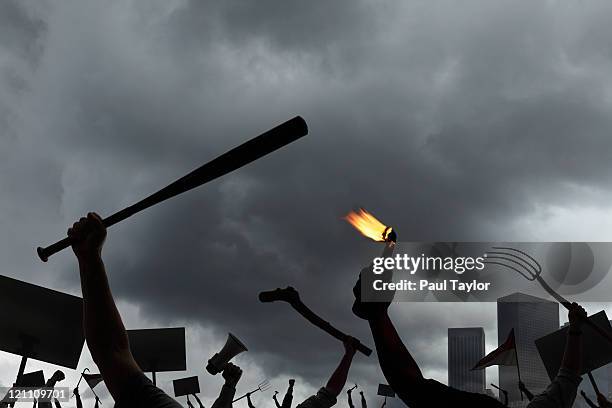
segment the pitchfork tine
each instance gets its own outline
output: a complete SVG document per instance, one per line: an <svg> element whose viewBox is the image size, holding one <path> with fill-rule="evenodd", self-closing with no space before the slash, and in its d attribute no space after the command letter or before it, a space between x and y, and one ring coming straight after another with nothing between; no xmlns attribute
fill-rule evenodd
<svg viewBox="0 0 612 408"><path fill-rule="evenodd" d="M528 280L532 281L536 280L530 276L527 275L522 271L518 269L513 266L505 264L500 262L492 261L485 261L482 263L488 264L492 264L501 266L506 267L515 271L522 276ZM491 258L496 258L511 261L513 260L501 257L488 257Z"/></svg>
<svg viewBox="0 0 612 408"><path fill-rule="evenodd" d="M542 271L540 264L532 257L528 254L522 251L507 247L492 247L493 249L497 249L509 251L514 251L515 253L512 253L500 251L491 251L486 253L487 259L498 259L501 261L505 261L513 263L519 266L522 269L518 269L514 266L499 262L485 260L484 263L495 264L506 267L515 271L525 278L531 281L538 279ZM522 257L515 254L516 252L523 255L533 261L534 265ZM490 253L494 256L489 256ZM503 255L501 256L495 256L497 255Z"/></svg>
<svg viewBox="0 0 612 408"><path fill-rule="evenodd" d="M541 266L535 260L535 266L533 265L523 258L515 254L506 252L498 251L487 251L487 258L489 254L498 255L504 255L512 258L518 260L518 261L513 260L511 261L520 265L525 268L531 268L535 274L541 274Z"/></svg>
<svg viewBox="0 0 612 408"><path fill-rule="evenodd" d="M258 387L261 392L268 390L270 388L270 384L268 380L266 379L260 383Z"/></svg>
<svg viewBox="0 0 612 408"><path fill-rule="evenodd" d="M537 260L527 253L517 249L509 247L491 247L494 249L498 249L509 250L517 252L527 257L531 260L537 265L540 270L541 268L541 267Z"/></svg>
<svg viewBox="0 0 612 408"><path fill-rule="evenodd" d="M512 259L503 257L495 256L486 256L487 260L484 261L484 263L491 264L495 264L506 267L515 271L528 280L532 281L536 279L537 275L529 271L521 264ZM521 267L522 270L517 269L516 267L502 263L497 261L489 260L490 259L497 259L514 263Z"/></svg>

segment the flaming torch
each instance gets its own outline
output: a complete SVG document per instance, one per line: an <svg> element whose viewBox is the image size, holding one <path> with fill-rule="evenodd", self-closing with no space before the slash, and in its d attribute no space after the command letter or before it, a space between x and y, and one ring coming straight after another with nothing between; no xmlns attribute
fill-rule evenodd
<svg viewBox="0 0 612 408"><path fill-rule="evenodd" d="M393 228L384 224L362 207L358 212L352 211L343 218L348 222L364 236L378 242L385 242L390 246L394 246L397 241L397 235Z"/></svg>
<svg viewBox="0 0 612 408"><path fill-rule="evenodd" d="M392 256L397 240L397 234L391 227L384 224L362 207L358 212L352 211L343 218L348 222L364 236L376 242L384 242L385 244L382 255L384 258ZM361 270L357 283L353 290L355 297L355 301L352 308L353 312L358 316L367 319L367 309L370 309L363 304L362 289L362 285L365 287L371 287L373 276L372 272L373 263ZM387 304L393 300L394 292L377 295L376 302ZM388 270L378 277L384 281L389 282L392 280L392 272Z"/></svg>

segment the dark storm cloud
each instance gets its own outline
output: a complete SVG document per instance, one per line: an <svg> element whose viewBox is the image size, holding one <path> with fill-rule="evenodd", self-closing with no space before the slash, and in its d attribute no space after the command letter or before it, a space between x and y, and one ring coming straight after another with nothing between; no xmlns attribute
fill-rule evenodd
<svg viewBox="0 0 612 408"><path fill-rule="evenodd" d="M336 44L350 44L357 47L372 35L376 35L379 15L379 10L372 2L343 0L331 3L323 2L306 3L295 0L280 3L270 0L255 3L242 0L233 0L213 5L208 2L188 1L173 11L169 19L170 33L175 35L174 39L195 48L207 41L207 37L213 36L217 40L221 40L240 45L257 41L267 42L280 49L292 53L304 51L309 52L325 52Z"/></svg>
<svg viewBox="0 0 612 408"><path fill-rule="evenodd" d="M27 7L19 2L7 1L0 4L0 44L5 52L8 51L13 53L27 61L33 62L41 50L37 41L44 30L45 26L43 20L30 12Z"/></svg>
<svg viewBox="0 0 612 408"><path fill-rule="evenodd" d="M309 122L310 136L230 176L141 214L111 231L105 253L115 295L138 306L143 316L162 325L181 320L215 330L222 338L229 329L245 340L267 374L301 375L316 385L329 374L342 347L304 322L285 304L260 305L256 296L258 291L291 284L299 289L305 302L339 327L371 343L366 325L350 314L354 276L380 248L366 242L340 219L349 210L361 205L395 226L403 240L507 239L516 218L529 218L536 207L594 204L574 194L576 185L608 192L612 87L608 77L610 29L604 22L611 9L606 2L572 5L544 1L527 3L481 1L425 3L308 2L195 2L127 4L56 3L42 23L22 17L3 21L3 30L18 34L2 57L18 68L22 53L40 43L43 51L17 90L4 76L3 116L14 130L2 140L3 167L2 186L16 179L28 187L5 202L2 223L18 231L15 243L5 236L5 256L17 271L46 270L33 281L77 289L76 275L69 253L54 258L49 265L37 265L30 247L58 237L72 220L93 208L105 215L140 198L240 142L298 113ZM429 372L444 373L446 327L481 324L492 331L490 308L480 313L469 306L395 305L394 310L402 333ZM360 362L356 372L374 382L381 379L373 358ZM16 277L37 276L14 271ZM7 3L14 15L17 3Z"/></svg>

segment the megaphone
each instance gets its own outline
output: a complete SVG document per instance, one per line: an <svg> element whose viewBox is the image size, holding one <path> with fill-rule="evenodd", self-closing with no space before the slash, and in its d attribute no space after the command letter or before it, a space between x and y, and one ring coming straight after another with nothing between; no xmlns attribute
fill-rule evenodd
<svg viewBox="0 0 612 408"><path fill-rule="evenodd" d="M232 358L241 353L248 350L246 346L236 337L233 334L229 333L225 344L220 352L216 353L213 357L209 359L206 369L210 374L215 375L221 372Z"/></svg>

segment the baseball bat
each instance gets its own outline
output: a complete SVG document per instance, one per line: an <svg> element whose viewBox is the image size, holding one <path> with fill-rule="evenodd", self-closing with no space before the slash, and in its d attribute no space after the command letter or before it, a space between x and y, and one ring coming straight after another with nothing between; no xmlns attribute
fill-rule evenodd
<svg viewBox="0 0 612 408"><path fill-rule="evenodd" d="M109 227L147 208L223 176L291 143L308 134L307 124L302 117L297 116L225 153L140 201L109 216L103 220L104 226ZM46 247L37 247L37 253L42 261L46 262L50 256L70 246L70 241L67 237Z"/></svg>

